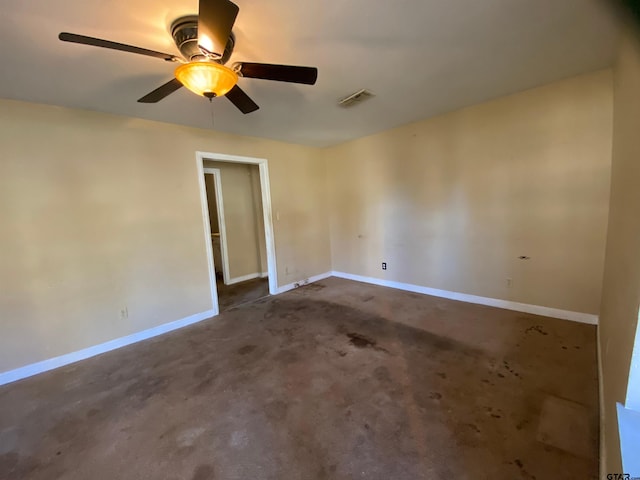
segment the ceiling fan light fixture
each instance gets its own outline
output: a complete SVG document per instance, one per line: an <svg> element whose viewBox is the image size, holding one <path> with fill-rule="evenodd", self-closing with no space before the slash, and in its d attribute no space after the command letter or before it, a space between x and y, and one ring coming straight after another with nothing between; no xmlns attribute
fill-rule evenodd
<svg viewBox="0 0 640 480"><path fill-rule="evenodd" d="M200 62L196 61L183 64L178 67L175 71L175 77L179 81L187 88L198 95L210 97L214 96L218 97L223 96L231 90L236 84L239 76L231 69L218 63L212 62Z"/></svg>

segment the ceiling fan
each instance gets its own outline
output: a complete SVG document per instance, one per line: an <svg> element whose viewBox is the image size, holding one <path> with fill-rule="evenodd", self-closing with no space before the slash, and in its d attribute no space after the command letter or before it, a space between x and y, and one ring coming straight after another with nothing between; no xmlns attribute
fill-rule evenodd
<svg viewBox="0 0 640 480"><path fill-rule="evenodd" d="M238 77L264 79L285 82L314 85L317 79L317 68L312 67L243 62L234 63L231 68L225 66L233 52L235 39L232 29L240 7L228 0L199 0L199 16L178 17L171 25L171 34L182 56L177 56L143 48L87 36L64 32L59 34L59 39L63 41L123 51L153 57L180 64L175 71L175 77L138 100L141 103L156 103L183 86L197 94L211 99L224 95L244 114L251 113L260 107L237 85Z"/></svg>

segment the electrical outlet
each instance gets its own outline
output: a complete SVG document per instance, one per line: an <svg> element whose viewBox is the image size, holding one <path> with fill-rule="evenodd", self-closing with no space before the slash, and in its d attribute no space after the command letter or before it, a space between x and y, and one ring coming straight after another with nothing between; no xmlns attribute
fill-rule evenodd
<svg viewBox="0 0 640 480"><path fill-rule="evenodd" d="M507 287L510 288L512 287L512 280L511 278L507 278L506 281Z"/></svg>
<svg viewBox="0 0 640 480"><path fill-rule="evenodd" d="M382 270L387 270L387 264L386 262L382 262Z"/></svg>
<svg viewBox="0 0 640 480"><path fill-rule="evenodd" d="M128 319L128 307L126 306L120 310L120 318L121 320L125 320Z"/></svg>

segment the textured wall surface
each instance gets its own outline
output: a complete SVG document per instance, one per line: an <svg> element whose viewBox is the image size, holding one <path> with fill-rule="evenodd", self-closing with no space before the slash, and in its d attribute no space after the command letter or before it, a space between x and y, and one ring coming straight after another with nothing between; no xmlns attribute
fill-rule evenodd
<svg viewBox="0 0 640 480"><path fill-rule="evenodd" d="M344 144L324 151L328 162L332 257L334 270L475 295L592 314L599 312L608 211L612 128L612 75L609 69L562 81ZM388 270L383 272L380 263L388 263ZM523 255L531 258L524 261L517 258Z"/></svg>

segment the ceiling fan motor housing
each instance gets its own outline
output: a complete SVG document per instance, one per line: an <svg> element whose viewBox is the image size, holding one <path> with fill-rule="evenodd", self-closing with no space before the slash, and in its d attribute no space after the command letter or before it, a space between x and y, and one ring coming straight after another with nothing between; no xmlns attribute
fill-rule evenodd
<svg viewBox="0 0 640 480"><path fill-rule="evenodd" d="M171 33L175 43L181 54L187 61L199 61L201 60L214 61L225 65L233 53L235 42L235 37L232 32L227 42L223 56L219 59L209 58L202 52L198 45L198 17L194 15L177 18L171 25Z"/></svg>

